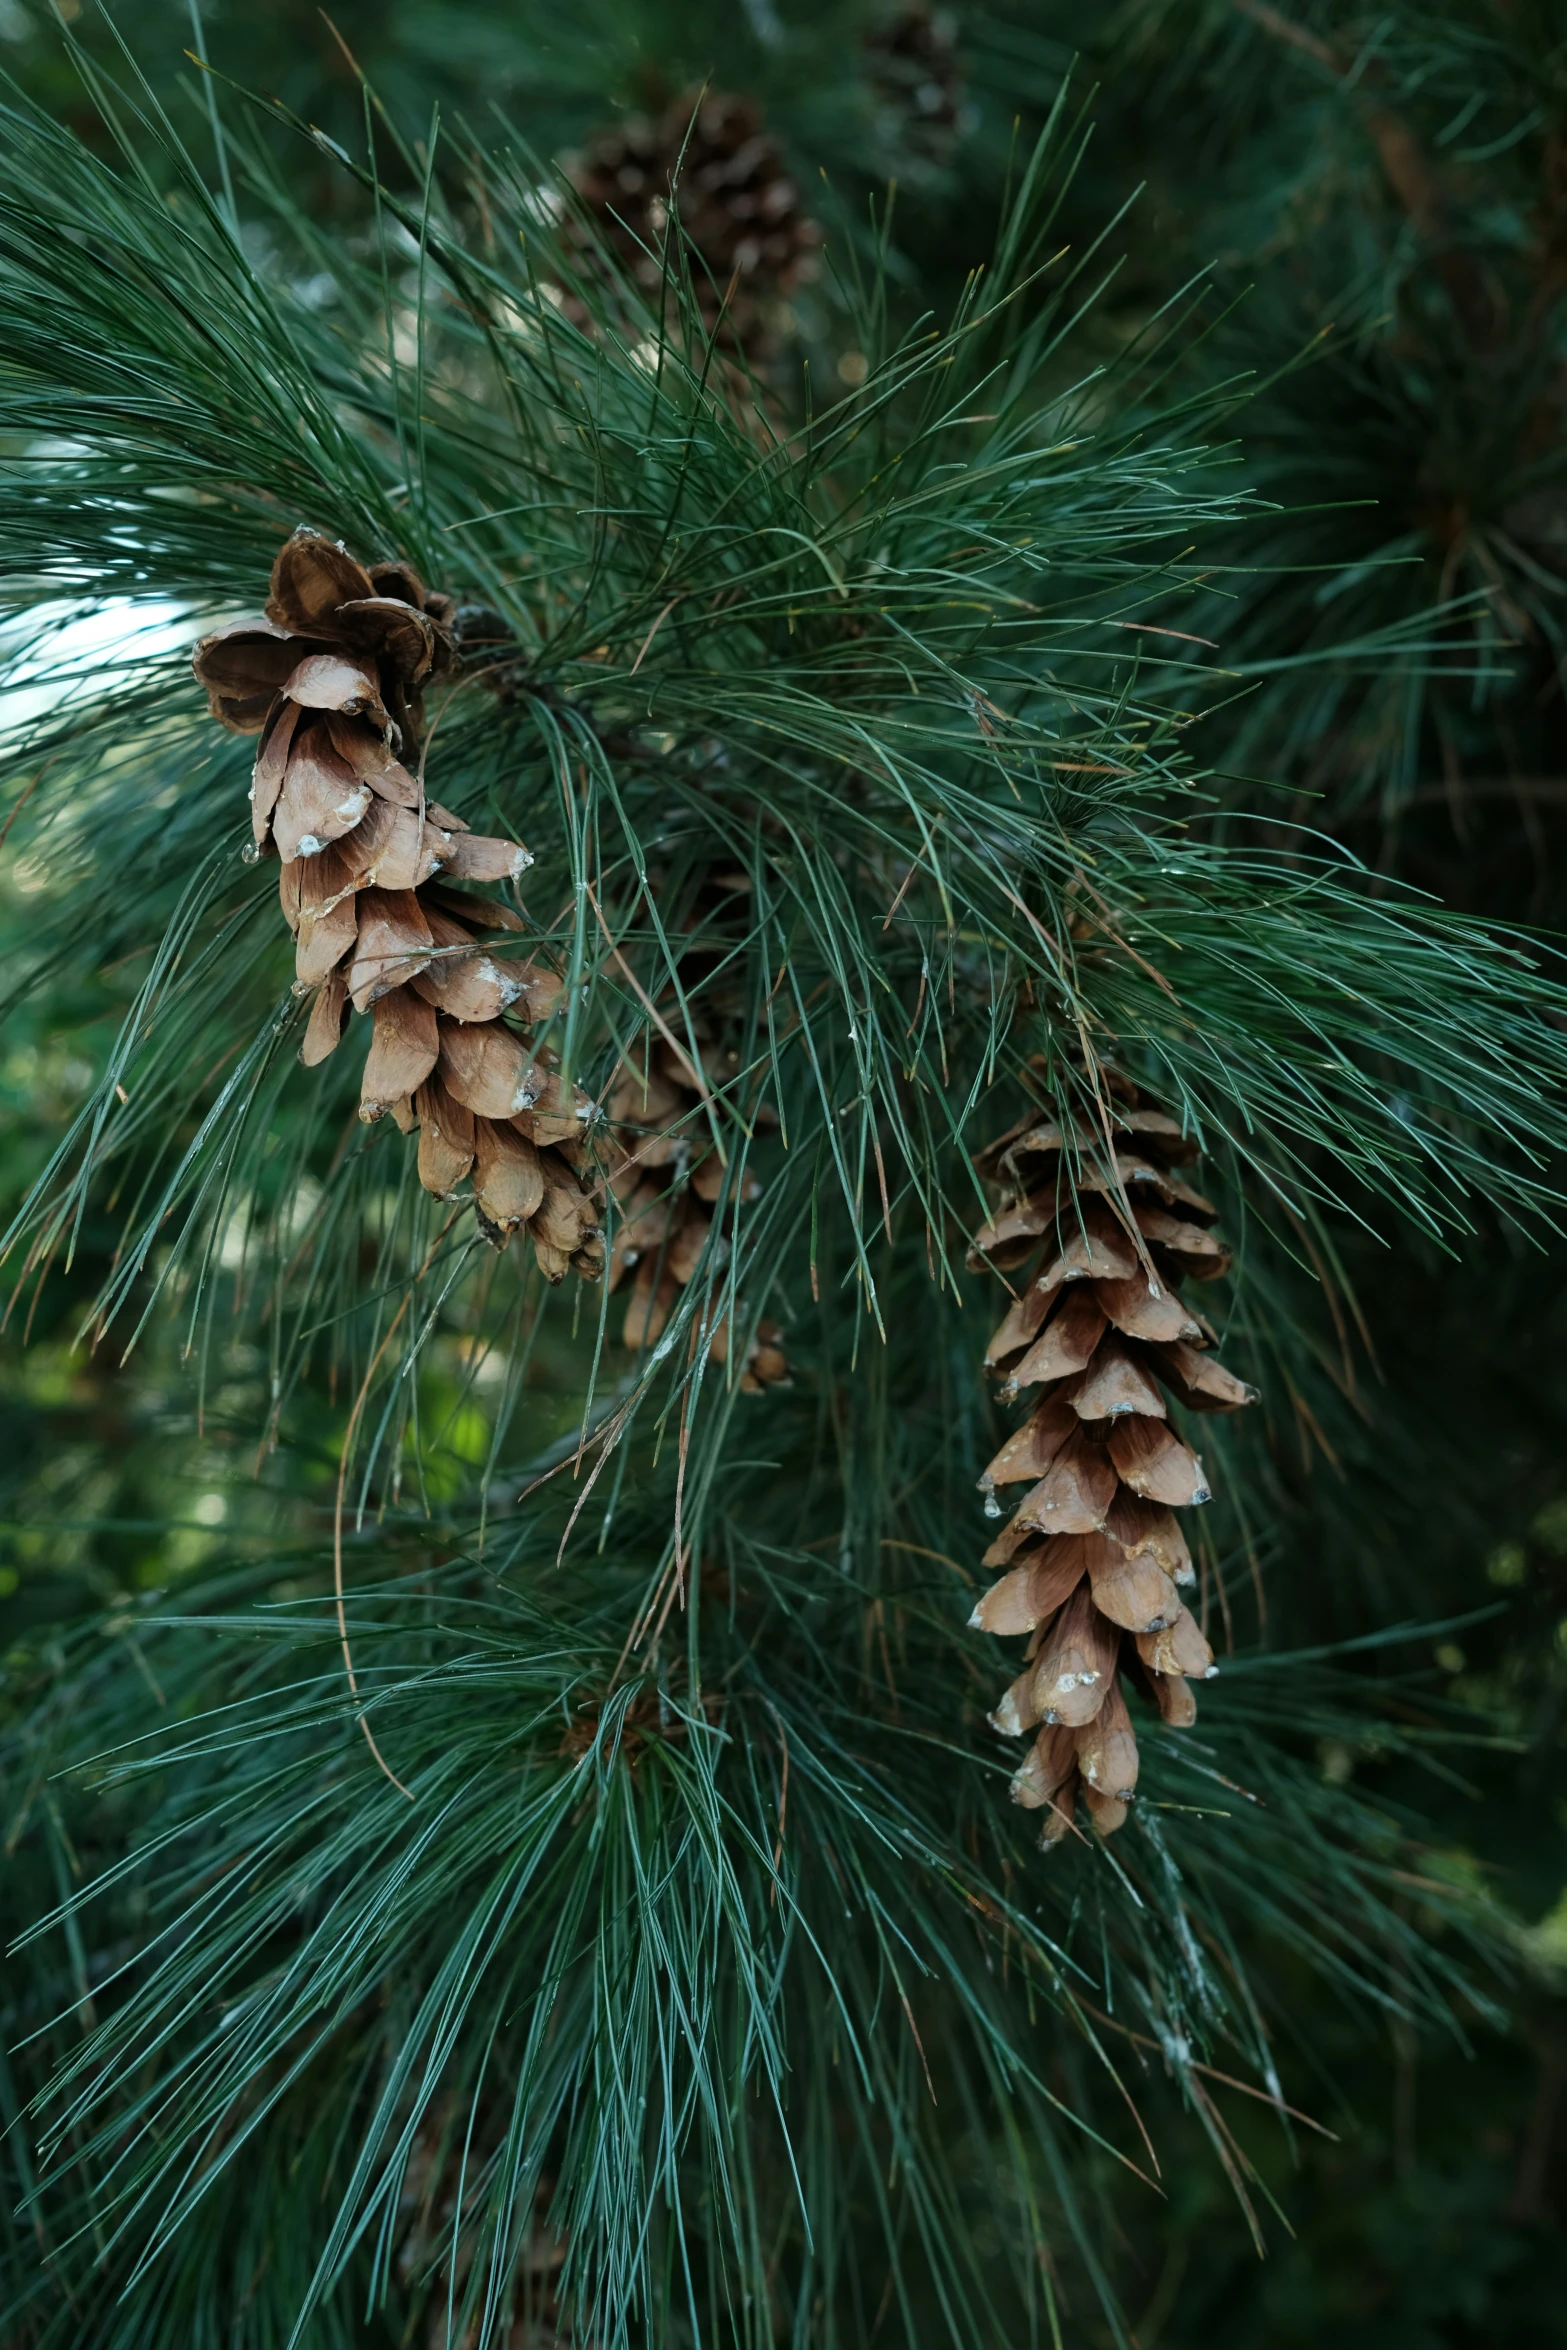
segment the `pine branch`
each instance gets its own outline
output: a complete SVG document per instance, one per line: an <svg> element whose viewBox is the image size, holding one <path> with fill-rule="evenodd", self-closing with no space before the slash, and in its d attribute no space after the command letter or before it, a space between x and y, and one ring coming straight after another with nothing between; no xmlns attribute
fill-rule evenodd
<svg viewBox="0 0 1567 2350"><path fill-rule="evenodd" d="M1563 991L1544 953L1374 883L1345 857L1259 849L1222 811L1196 722L1240 682L1200 641L1217 593L1208 549L1265 517L1216 439L1236 394L1139 396L1188 346L1180 306L1120 374L1077 357L1091 283L1042 258L1055 147L1034 159L996 267L942 330L868 332L864 385L815 408L729 367L677 232L644 289L528 155L484 167L482 224L369 180L385 233L367 254L323 238L242 140L232 152L255 255L171 151L113 172L19 109L0 229L0 423L26 452L0 483L17 615L155 596L214 623L258 601L281 540L305 521L499 620L428 735L430 777L537 861L504 907L562 988L538 1041L596 1101L664 1049L696 1084L672 1121L729 1172L657 1343L622 1350L604 1307L516 1280L421 1192L404 1138L358 1122L341 1060L299 1072L284 1051L304 1029L263 868L239 863L246 779L179 662L137 663L39 714L19 747L39 777L14 836L50 881L38 965L87 937L152 959L101 1082L19 1222L30 1274L66 1250L112 1189L126 1229L87 1314L145 1331L177 1300L193 1352L254 1344L292 1519L270 1555L129 1610L128 1656L83 1633L17 1732L16 1772L32 1835L19 2038L37 2035L23 2184L63 2280L38 2339L152 2340L170 2310L203 2343L253 2294L259 2336L346 2338L359 2309L494 2341L551 2240L584 2337L869 2340L879 2326L981 2344L1058 2324L1036 2214L1117 2319L1074 2188L1091 2147L1147 2168L1099 2009L1151 2040L1223 2145L1211 2076L1231 2072L1278 2100L1263 1952L1285 1953L1354 2001L1438 2025L1476 1999L1498 1927L1467 1888L1425 1878L1410 1916L1411 1816L1322 1779L1315 1742L1364 1729L1364 1698L1313 1663L1238 1659L1200 1747L1155 1735L1134 1833L1039 1862L1020 1854L979 1714L988 1670L957 1629L979 1467L993 1446L953 1244L974 1206L968 1146L1006 1122L1025 1068L1071 1094L1084 1043L1110 1044L1296 1246L1345 1213L1454 1238L1483 1210L1548 1219L1563 1128ZM742 1396L739 1347L767 1311L786 1323L798 1386ZM92 1882L52 1882L59 1822L35 1793L64 1765ZM1441 647L1419 630L1349 628L1339 649L1408 674ZM1437 1707L1384 1733L1411 1766L1452 1746ZM260 2264L241 2209L259 2172L288 2258ZM345 1691L334 1585L332 1493L356 1689ZM29 683L60 683L70 643L18 652ZM998 2168L1017 2223L987 2257ZM1212 1564L1215 1609L1242 1575L1241 1545ZM151 1742L143 1665L164 1696Z"/></svg>

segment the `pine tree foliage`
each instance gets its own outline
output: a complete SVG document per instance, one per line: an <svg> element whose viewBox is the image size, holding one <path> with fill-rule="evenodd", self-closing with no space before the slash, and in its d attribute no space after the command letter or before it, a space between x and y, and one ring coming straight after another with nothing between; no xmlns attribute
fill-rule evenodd
<svg viewBox="0 0 1567 2350"><path fill-rule="evenodd" d="M1158 169L1167 227L1196 262L1218 258L1226 287L1255 289L1216 338L1219 365L1245 368L1262 389L1245 422L1253 480L1281 508L1243 618L1228 633L1232 650L1320 649L1403 619L1438 622L1442 660L1374 675L1309 663L1244 709L1229 756L1248 778L1297 781L1306 816L1392 829L1407 807L1435 801L1477 838L1496 798L1526 807L1560 754L1558 667L1563 648L1563 141L1567 134L1567 47L1558 10L1546 4L1361 7L1348 0L1284 7L1261 0L1136 0L1120 11L1099 52L1128 123L1150 108L1170 141Z"/></svg>
<svg viewBox="0 0 1567 2350"><path fill-rule="evenodd" d="M1212 1160L1241 1257L1234 1326L1263 1387L1300 1349L1245 1287L1349 1217L1456 1239L1481 1212L1538 1220L1564 1133L1562 990L1533 948L1215 822L1196 718L1289 657L1207 661L1210 558L1269 520L1216 435L1231 398L1156 388L1187 342L1176 310L1114 371L1079 359L1096 259L1057 261L1052 217L1078 133L1066 105L1027 167L993 262L943 325L891 326L882 277L841 265L866 381L845 395L737 381L671 211L652 289L621 273L562 183L519 148L443 170L438 138L355 181L376 233L362 245L324 235L227 111L228 196L211 197L147 98L103 97L124 138L113 166L16 103L0 207L2 519L15 673L57 689L21 747L16 843L51 882L30 976L135 954L145 970L129 1019L12 1238L34 1281L111 1205L121 1240L87 1320L116 1349L177 1316L198 1384L239 1329L262 1350L283 1534L56 1646L9 1741L22 1948L8 1996L9 2328L28 2343L142 2344L295 2341L504 2341L541 2271L582 2343L1059 2339L1067 2272L1125 2341L1077 2179L1095 2146L1147 2172L1136 2100L1185 2099L1249 2194L1216 2089L1233 2079L1278 2107L1272 1992L1242 1953L1257 1938L1361 2002L1440 2020L1480 1991L1484 1905L1414 1857L1414 1822L1320 1778L1309 1745L1361 1716L1322 1659L1228 1658L1197 1735L1149 1727L1131 1832L1040 1858L1005 1803L984 1641L964 1637L979 1475L996 1442L979 1375L990 1306L960 1264L980 1204L970 1156L1016 1116L1021 1076L1075 1134L1110 1052ZM690 1162L721 1167L707 1239L654 1344L630 1353L605 1292L543 1289L422 1189L402 1137L356 1118L356 1070L297 1064L306 1022L264 869L245 863L247 754L213 727L182 648L81 660L84 614L176 606L192 638L259 606L280 544L303 523L499 618L429 717L427 770L443 796L536 859L506 906L562 987L539 1040L595 1102L672 1046L692 1072ZM1420 670L1444 647L1401 617L1340 647L1346 668ZM1202 1550L1215 1617L1250 1569L1233 1519ZM793 1385L741 1392L763 1319L784 1325ZM1414 1760L1451 1732L1383 1727Z"/></svg>
<svg viewBox="0 0 1567 2350"><path fill-rule="evenodd" d="M538 0L516 0L502 11L475 0L346 0L324 13L308 0L274 0L263 10L223 0L147 0L135 13L84 5L71 21L72 46L61 45L51 18L29 0L12 0L12 15L0 19L1 57L35 97L100 149L103 129L71 58L84 49L99 69L118 76L121 35L162 103L175 112L193 93L188 57L198 53L247 89L265 92L340 144L358 140L364 107L358 72L372 76L376 107L388 121L423 131L433 101L463 145L492 145L498 117L521 127L540 150L580 154L629 115L651 122L705 85L755 106L809 191L823 172L852 199L855 214L891 180L933 225L952 199L1000 192L1020 106L1031 122L1044 114L1082 36L1080 27L1042 28L1022 0L930 7L922 0L706 0L592 0L566 17ZM290 173L316 206L342 219L357 210L355 190L330 169L315 174L296 154ZM388 176L406 187L419 176L394 150L382 159ZM192 124L207 114L197 89Z"/></svg>

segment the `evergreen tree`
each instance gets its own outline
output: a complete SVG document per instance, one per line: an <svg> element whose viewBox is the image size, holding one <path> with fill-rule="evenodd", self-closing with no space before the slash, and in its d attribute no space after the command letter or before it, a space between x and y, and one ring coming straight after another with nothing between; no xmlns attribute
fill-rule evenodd
<svg viewBox="0 0 1567 2350"><path fill-rule="evenodd" d="M864 229L822 196L827 271L742 333L739 267L674 191L631 245L578 163L561 180L515 141L400 144L349 75L330 143L220 101L217 196L128 78L88 145L14 105L4 211L13 672L31 694L16 815L35 986L81 969L83 945L136 982L119 1034L17 1221L16 1257L47 1328L74 1306L112 1362L131 1336L193 1400L199 1442L246 1434L260 1480L202 1552L151 1557L147 1590L18 1656L8 2322L23 2341L1125 2339L1107 2231L1140 2188L1125 2169L1188 2145L1184 2113L1257 2226L1269 2160L1231 2104L1283 2105L1275 2043L1315 1984L1405 2030L1488 1998L1500 1924L1466 1872L1423 1850L1412 1775L1476 1733L1472 1716L1350 1672L1309 1644L1429 1612L1430 1583L1401 1573L1434 1450L1361 1435L1331 1313L1372 1231L1403 1229L1412 1355L1445 1298L1419 1251L1456 1248L1467 1268L1454 1345L1510 1231L1550 1213L1562 993L1507 916L1487 931L1389 878L1476 759L1541 700L1557 592L1536 541L1432 518L1423 566L1386 522L1389 469L1426 401L1433 433L1497 383L1532 418L1549 393L1554 310L1495 301L1537 356L1500 355L1474 325L1474 273L1413 215L1387 156L1441 88L1414 18L1363 73L1353 19L1141 11L1116 26L1111 156L1179 54L1219 119L1257 72L1250 130L1287 162L1338 136L1391 200L1348 199L1310 254L1354 330L1314 367L1292 368L1310 313L1299 256L1245 328L1286 369L1242 408L1239 329L1201 303L1097 291L1102 254L1061 222L1108 210L1114 161L1071 173L1073 101L1063 99L1002 218L993 267L964 287L937 203L943 188L1001 189L971 65L951 141L928 164L926 211ZM982 1368L1005 1288L964 1269L964 1242L1005 1201L982 1150L1025 1119L1056 1134L1057 1240L1147 1243L1124 1279L1169 1289L1176 1202L1134 1172L1139 1102L1200 1149L1222 1227L1239 1243L1218 1324L1268 1427L1190 1420L1218 1494L1192 1595L1220 1656L1194 1732L1170 1724L1125 1626L1142 1773L1126 1829L1042 1855L1004 1799L1025 1749L985 1725L998 1685L990 1641L962 1631L986 1582L985 1470L1013 1421ZM900 52L870 20L852 67L751 14L724 79L785 141L754 190L825 154ZM541 1252L526 1270L493 1156L428 1182L432 1132L567 1152L610 1244L607 1288ZM259 609L296 526L343 540L358 579L201 660L214 705L251 730L293 831L246 794L255 744L216 725L188 668L190 641ZM1559 442L1500 432L1490 500L1547 514ZM133 597L179 640L94 653L81 616ZM614 88L651 118L678 103L718 35ZM477 1020L526 1091L527 1132L465 1062ZM1382 879L1331 849L1302 791L1335 826L1379 810ZM601 124L586 40L575 117L540 116L545 145ZM1485 49L1484 105L1503 106L1528 26ZM1292 1435L1335 1448L1341 1501L1290 1465ZM364 965L341 1045L295 1057ZM444 1008L456 983L515 989L495 1018ZM1399 259L1398 296L1354 241L1369 218ZM360 664L323 702L299 662ZM916 278L943 289L941 328L917 318ZM1379 1749L1375 1789L1333 1759Z"/></svg>

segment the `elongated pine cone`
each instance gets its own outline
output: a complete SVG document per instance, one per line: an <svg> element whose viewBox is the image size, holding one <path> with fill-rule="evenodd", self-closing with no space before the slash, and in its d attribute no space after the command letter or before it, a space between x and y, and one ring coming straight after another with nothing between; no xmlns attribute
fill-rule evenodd
<svg viewBox="0 0 1567 2350"><path fill-rule="evenodd" d="M475 835L458 816L426 797L422 774L409 768L422 730L424 689L454 671L453 599L429 593L405 563L362 566L338 543L302 528L279 551L264 619L235 623L201 640L192 659L214 715L231 731L260 736L250 796L256 856L278 856L282 910L296 943L296 991L315 994L300 1058L313 1066L337 1049L350 1008L373 1020L359 1113L369 1123L389 1112L405 1134L419 1129L419 1180L434 1195L448 1198L471 1173L479 1227L496 1246L526 1224L545 1275L558 1282L569 1268L596 1279L604 1267L599 1213L580 1175L582 1135L595 1107L579 1089L564 1087L548 1053L532 1053L512 1023L546 1020L560 995L560 980L534 962L511 958L505 944L525 927L513 908L448 886L514 880L532 860L519 842Z"/></svg>
<svg viewBox="0 0 1567 2350"><path fill-rule="evenodd" d="M727 343L755 360L772 348L773 312L781 298L817 274L820 230L805 211L781 149L750 100L714 92L677 98L655 122L633 115L599 137L573 167L572 179L598 230L638 284L655 293L661 280L660 254L673 189L682 228L694 252L693 291L709 330L722 318Z"/></svg>
<svg viewBox="0 0 1567 2350"><path fill-rule="evenodd" d="M681 1288L690 1283L710 1244L726 1247L725 1235L714 1235L714 1220L727 1181L724 1161L714 1146L703 1100L712 1091L707 1070L662 1038L651 1047L644 1067L622 1069L604 1105L612 1127L609 1184L620 1206L620 1217L610 1256L609 1286L613 1290L633 1276L622 1333L624 1344L638 1353L657 1344ZM738 1383L743 1392L756 1392L790 1377L777 1324L763 1320L749 1342ZM727 1362L733 1337L727 1316L711 1336L707 1353L714 1363ZM746 1202L760 1196L760 1183L747 1175L740 1195Z"/></svg>
<svg viewBox="0 0 1567 2350"><path fill-rule="evenodd" d="M1033 1409L989 1465L980 1483L993 1514L995 1488L1027 1482L1029 1489L983 1563L1006 1570L977 1604L970 1622L994 1635L1029 1635L1024 1668L989 1719L1004 1736L1038 1733L1012 1784L1014 1801L1048 1811L1041 1842L1054 1844L1070 1831L1079 1796L1100 1835L1121 1826L1138 1779L1138 1748L1122 1685L1128 1679L1172 1727L1189 1727L1197 1713L1192 1683L1215 1672L1210 1646L1179 1595L1196 1577L1175 1510L1210 1499L1201 1460L1172 1428L1167 1394L1191 1411L1236 1410L1256 1394L1213 1358L1214 1332L1180 1296L1180 1281L1222 1275L1230 1254L1209 1228L1216 1210L1174 1170L1197 1154L1178 1126L1118 1075L1110 1075L1113 1161L1102 1129L1085 1121L1065 1135L1052 1116L1032 1112L979 1156L978 1171L1005 1187L1004 1203L971 1244L970 1263L1008 1272L1041 1260L992 1339L986 1365L1003 1376L1003 1397L1039 1390Z"/></svg>

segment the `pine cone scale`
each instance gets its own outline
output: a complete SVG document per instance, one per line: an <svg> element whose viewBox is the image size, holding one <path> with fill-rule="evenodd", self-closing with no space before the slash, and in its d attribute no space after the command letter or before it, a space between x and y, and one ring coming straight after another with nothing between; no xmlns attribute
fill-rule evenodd
<svg viewBox="0 0 1567 2350"><path fill-rule="evenodd" d="M306 989L319 985L352 951L359 934L359 921L352 894L340 900L321 915L301 911L296 939L296 983Z"/></svg>

